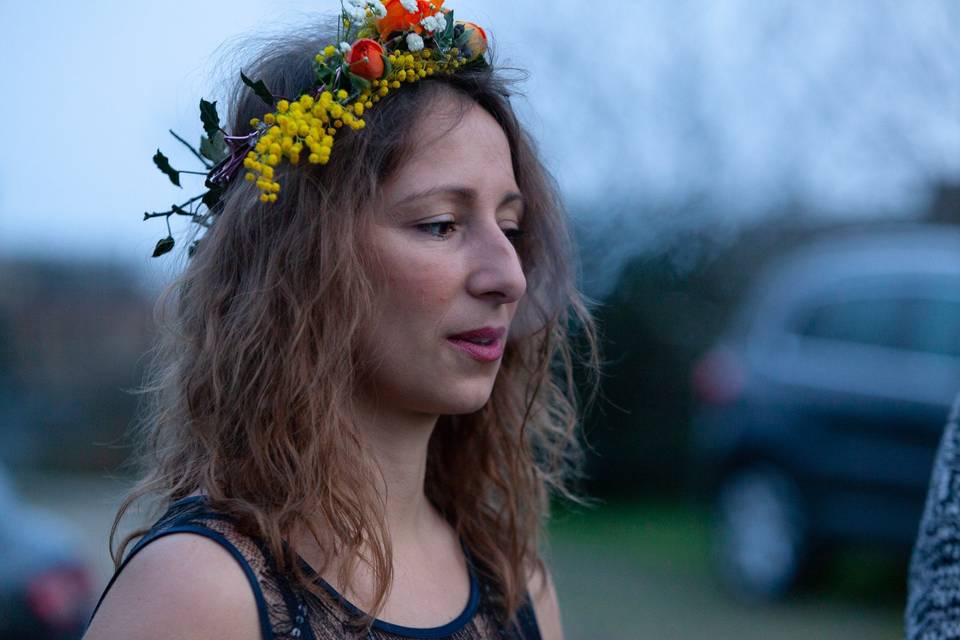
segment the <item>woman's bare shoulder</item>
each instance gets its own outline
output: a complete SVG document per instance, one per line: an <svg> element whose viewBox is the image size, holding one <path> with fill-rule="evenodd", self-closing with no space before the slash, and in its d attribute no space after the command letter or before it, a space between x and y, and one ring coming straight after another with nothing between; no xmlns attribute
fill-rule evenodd
<svg viewBox="0 0 960 640"><path fill-rule="evenodd" d="M177 533L161 537L144 546L125 566L104 598L83 640L109 640L134 637L144 640L175 638L191 639L232 638L255 640L261 637L256 598L243 569L229 551L213 540L190 533Z"/></svg>
<svg viewBox="0 0 960 640"><path fill-rule="evenodd" d="M540 633L543 640L563 640L562 622L556 590L549 569L545 567L543 572L537 571L532 572L528 579L527 588L531 598Z"/></svg>

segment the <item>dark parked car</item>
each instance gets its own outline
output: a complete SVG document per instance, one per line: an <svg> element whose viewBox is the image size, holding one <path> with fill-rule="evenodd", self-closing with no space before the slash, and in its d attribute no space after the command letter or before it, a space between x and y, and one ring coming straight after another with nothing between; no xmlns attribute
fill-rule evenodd
<svg viewBox="0 0 960 640"><path fill-rule="evenodd" d="M69 526L51 514L26 505L16 495L9 480L0 466L0 640L65 640L79 638L89 614L92 596L88 571L70 539Z"/></svg>
<svg viewBox="0 0 960 640"><path fill-rule="evenodd" d="M695 366L692 377L699 404L694 420L694 447L698 473L715 504L717 565L724 581L743 597L771 599L787 592L811 561L839 543L885 543L906 552L915 538L935 452L953 398L960 390L960 230L950 227L912 225L831 237L792 253L764 274L719 341Z"/></svg>

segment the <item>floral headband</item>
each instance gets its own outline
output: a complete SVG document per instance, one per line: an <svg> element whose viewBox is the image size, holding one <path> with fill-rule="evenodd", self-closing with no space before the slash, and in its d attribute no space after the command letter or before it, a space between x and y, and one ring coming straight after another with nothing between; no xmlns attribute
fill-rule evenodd
<svg viewBox="0 0 960 640"><path fill-rule="evenodd" d="M206 171L177 171L158 149L152 160L179 188L181 174L204 175L206 191L168 210L144 214L144 219L165 216L168 234L154 247L153 258L165 254L175 246L168 219L173 215L182 215L209 229L214 210L228 184L245 168L244 179L256 184L262 204L276 202L282 186L273 173L280 162L327 164L339 129L346 127L356 130L365 128L364 113L393 91L434 74L451 74L461 69L486 66L487 37L483 29L473 23L453 20L453 11L442 8L443 0L342 0L337 42L314 55L315 83L293 99L273 95L263 79L252 80L241 72L241 79L271 110L249 122L254 131L246 135L230 135L222 129L215 102L200 100L200 115L205 133L196 149L173 131L169 132L201 161ZM187 253L194 254L196 240Z"/></svg>

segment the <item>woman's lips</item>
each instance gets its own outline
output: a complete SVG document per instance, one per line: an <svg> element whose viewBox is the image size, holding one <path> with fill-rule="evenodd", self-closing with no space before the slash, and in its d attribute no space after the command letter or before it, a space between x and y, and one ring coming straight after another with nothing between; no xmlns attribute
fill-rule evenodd
<svg viewBox="0 0 960 640"><path fill-rule="evenodd" d="M485 362L493 362L501 358L503 351L503 338L498 338L486 344L471 341L457 337L451 337L446 339L454 346L478 361Z"/></svg>
<svg viewBox="0 0 960 640"><path fill-rule="evenodd" d="M506 327L482 327L474 329L448 337L451 344L465 353L472 358L481 362L493 362L500 359L503 354L503 342L507 331Z"/></svg>

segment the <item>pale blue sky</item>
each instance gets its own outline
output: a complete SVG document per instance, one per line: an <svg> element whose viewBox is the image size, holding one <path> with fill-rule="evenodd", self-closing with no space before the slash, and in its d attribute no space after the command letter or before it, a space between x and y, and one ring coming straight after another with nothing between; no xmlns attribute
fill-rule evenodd
<svg viewBox="0 0 960 640"><path fill-rule="evenodd" d="M604 3L447 0L458 16L484 25L497 41L501 57L531 70L526 99L518 105L569 200L593 212L601 224L613 198L630 198L669 207L697 193L709 203L699 220L637 217L637 246L653 244L682 224L736 224L791 201L828 215L883 216L912 211L922 206L930 180L960 178L960 4L952 0L808 2L734 0L614 1ZM201 131L196 109L199 98L216 99L210 80L218 47L228 39L299 19L305 12L334 10L338 5L328 1L62 2L15 3L2 1L5 112L4 151L0 156L0 253L48 252L107 257L143 264L163 230L162 221L141 222L142 211L164 208L182 196L152 165L151 156L158 146L186 169L191 162L167 133L169 127L193 140Z"/></svg>

